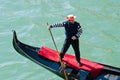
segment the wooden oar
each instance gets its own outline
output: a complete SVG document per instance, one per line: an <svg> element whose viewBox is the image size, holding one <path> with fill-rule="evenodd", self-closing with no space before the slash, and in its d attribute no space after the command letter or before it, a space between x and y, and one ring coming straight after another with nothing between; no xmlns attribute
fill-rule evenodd
<svg viewBox="0 0 120 80"><path fill-rule="evenodd" d="M54 38L52 34L51 29L49 29L50 34L55 48L57 52L60 63L61 67L64 65L65 65L62 61L57 48ZM65 70L64 71L65 79L68 80L67 74ZM47 25L48 26L49 26L48 22Z"/></svg>

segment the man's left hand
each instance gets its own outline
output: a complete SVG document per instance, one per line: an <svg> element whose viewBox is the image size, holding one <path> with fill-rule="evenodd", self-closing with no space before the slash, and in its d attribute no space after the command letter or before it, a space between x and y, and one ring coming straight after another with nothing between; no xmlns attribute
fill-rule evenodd
<svg viewBox="0 0 120 80"><path fill-rule="evenodd" d="M70 39L75 40L77 39L76 36L71 36L73 37Z"/></svg>

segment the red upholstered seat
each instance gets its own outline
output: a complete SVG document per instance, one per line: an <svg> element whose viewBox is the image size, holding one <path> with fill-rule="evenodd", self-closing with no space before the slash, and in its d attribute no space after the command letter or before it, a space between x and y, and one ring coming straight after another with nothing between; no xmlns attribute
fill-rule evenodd
<svg viewBox="0 0 120 80"><path fill-rule="evenodd" d="M69 54L65 54L64 58L61 60L64 62L70 67L74 68L75 69L83 69L88 71L93 75L91 76L95 77L100 73L103 68L103 66L95 62L93 62L89 60L82 58L81 59L81 63L84 65L80 67L81 66L78 66L75 56ZM59 52L56 52L55 50L48 48L44 46L43 47L42 46L38 52L38 54L45 57L46 58L54 61L57 62L59 58L58 55L59 57Z"/></svg>

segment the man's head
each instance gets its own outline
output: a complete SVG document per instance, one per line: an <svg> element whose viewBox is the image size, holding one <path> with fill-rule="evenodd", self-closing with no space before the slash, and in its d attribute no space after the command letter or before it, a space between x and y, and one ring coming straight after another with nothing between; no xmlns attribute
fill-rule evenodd
<svg viewBox="0 0 120 80"><path fill-rule="evenodd" d="M74 21L76 17L77 16L75 16L71 14L69 15L67 15L66 19L72 23L74 23Z"/></svg>

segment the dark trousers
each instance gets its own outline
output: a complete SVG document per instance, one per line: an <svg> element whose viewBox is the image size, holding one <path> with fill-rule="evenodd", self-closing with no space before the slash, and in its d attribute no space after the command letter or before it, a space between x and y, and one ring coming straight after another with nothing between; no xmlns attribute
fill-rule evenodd
<svg viewBox="0 0 120 80"><path fill-rule="evenodd" d="M64 56L64 55L67 51L70 46L71 44L74 50L77 62L81 63L80 62L80 56L79 43L79 39L74 40L70 39L65 39L62 49L60 53L61 60Z"/></svg>

